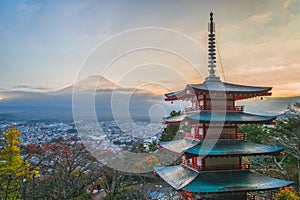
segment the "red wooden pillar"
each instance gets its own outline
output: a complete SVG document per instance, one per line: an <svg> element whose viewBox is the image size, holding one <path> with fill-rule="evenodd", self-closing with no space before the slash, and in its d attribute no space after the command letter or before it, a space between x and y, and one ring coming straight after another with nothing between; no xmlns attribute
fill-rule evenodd
<svg viewBox="0 0 300 200"><path fill-rule="evenodd" d="M203 140L206 136L206 130L207 132L206 128L206 124L204 123L203 123Z"/></svg>
<svg viewBox="0 0 300 200"><path fill-rule="evenodd" d="M195 137L196 139L200 139L199 131L199 127L197 123L197 126L195 126Z"/></svg>
<svg viewBox="0 0 300 200"><path fill-rule="evenodd" d="M208 109L206 107L206 94L203 94L203 102L204 110Z"/></svg>

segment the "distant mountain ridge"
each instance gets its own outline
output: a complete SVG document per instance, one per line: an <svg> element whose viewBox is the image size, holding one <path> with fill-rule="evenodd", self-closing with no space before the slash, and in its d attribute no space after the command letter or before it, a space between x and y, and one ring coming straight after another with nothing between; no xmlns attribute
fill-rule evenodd
<svg viewBox="0 0 300 200"><path fill-rule="evenodd" d="M98 75L91 75L84 79L64 88L57 91L55 92L58 93L68 93L73 92L73 87L75 86L77 91L86 91L95 89L98 90L104 90L111 89L122 88L116 84L108 79L102 76Z"/></svg>
<svg viewBox="0 0 300 200"><path fill-rule="evenodd" d="M283 113L287 110L288 105L292 105L296 102L300 102L300 96L295 96L293 97L266 97L262 100L259 98L255 99L251 99L240 101L237 102L238 105L245 105L245 111L248 112L254 112L258 114L273 115L279 115Z"/></svg>
<svg viewBox="0 0 300 200"><path fill-rule="evenodd" d="M14 116L19 119L29 120L50 119L73 120L72 105L73 85L71 85L59 90L50 92L38 92L16 91L0 91L0 97L4 97L0 102L0 114L6 114L2 116ZM103 76L93 75L82 80L75 84L75 90L83 99L92 95L94 96L96 112L99 119L109 120L113 119L112 112L112 103L111 99L114 92L116 92L118 97L116 106L124 106L128 104L131 114L135 117L144 119L149 118L148 111L152 105L163 102L163 97L151 93L143 90L137 90L133 88L123 88L119 86ZM130 102L122 102L130 97ZM10 119L12 117L6 117Z"/></svg>
<svg viewBox="0 0 300 200"><path fill-rule="evenodd" d="M109 120L113 118L112 113L112 102L111 100L113 92L118 92L117 106L125 106L129 103L130 114L139 118L149 118L149 109L154 105L160 105L165 108L167 114L168 113L173 110L180 110L182 105L188 106L186 103L180 104L164 102L164 96L154 94L150 91L131 88L123 88L102 76L96 75L92 75L80 81L76 85L76 91L82 92L83 97L92 92L95 97L96 111L99 119L105 119ZM37 92L15 91L0 91L0 97L4 97L0 102L0 119L8 119L10 120L14 118L28 120L50 119L73 120L72 105L73 84L62 89L51 92ZM289 104L293 104L296 100L300 102L300 96L294 97L266 97L262 100L258 99L250 99L241 101L237 101L237 105L245 105L245 112L267 115L279 115L285 112ZM163 111L157 114L158 119L163 116ZM130 98L130 102L124 102L129 96Z"/></svg>

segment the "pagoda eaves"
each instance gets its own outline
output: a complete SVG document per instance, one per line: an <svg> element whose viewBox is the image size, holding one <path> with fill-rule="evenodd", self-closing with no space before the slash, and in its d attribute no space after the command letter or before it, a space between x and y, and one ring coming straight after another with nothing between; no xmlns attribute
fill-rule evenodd
<svg viewBox="0 0 300 200"><path fill-rule="evenodd" d="M190 169L183 165L176 165L178 166L160 167L156 167L154 168L158 175L164 179L168 183L173 187L178 190L187 190L191 192L198 193L240 192L241 191L254 191L275 189L283 186L288 186L294 183L289 181L272 178L256 173L246 170L220 171L209 171L197 172Z"/></svg>
<svg viewBox="0 0 300 200"><path fill-rule="evenodd" d="M209 82L205 82L201 84L188 84L185 89L179 91L166 94L165 95L165 101L184 100L188 100L194 96L196 95L205 94L209 94L214 92L219 93L224 93L227 95L234 95L234 100L239 100L258 97L259 96L271 96L272 92L268 92L273 88L271 87L267 87L251 86L241 85L229 83L218 81L211 81Z"/></svg>
<svg viewBox="0 0 300 200"><path fill-rule="evenodd" d="M229 124L245 124L249 123L252 124L267 123L271 122L276 119L276 116L268 116L252 114L251 113L237 112L229 111L225 113L216 111L213 112L205 110L206 111L201 111L195 114L196 113L188 114L183 114L179 116L177 116L167 117L163 118L165 124L169 124L173 123L174 124L178 124L186 120L198 122L217 122Z"/></svg>
<svg viewBox="0 0 300 200"><path fill-rule="evenodd" d="M180 154L185 153L191 154L199 156L207 156L205 157L212 156L214 157L219 156L252 156L276 154L281 152L285 149L281 147L253 143L242 140L217 140L219 141L212 140L208 140L197 142L190 140L184 139L174 141L166 142L160 142L159 145L164 148L176 153ZM211 149L208 147L212 147Z"/></svg>

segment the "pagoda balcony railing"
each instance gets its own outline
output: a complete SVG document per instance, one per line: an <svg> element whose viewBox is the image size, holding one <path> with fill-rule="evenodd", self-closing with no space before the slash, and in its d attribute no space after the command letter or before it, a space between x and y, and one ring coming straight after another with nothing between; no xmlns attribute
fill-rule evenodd
<svg viewBox="0 0 300 200"><path fill-rule="evenodd" d="M182 164L189 168L190 168L197 171L203 171L203 167L201 166L199 166L195 163L191 163L187 160L182 160Z"/></svg>
<svg viewBox="0 0 300 200"><path fill-rule="evenodd" d="M246 139L246 134L238 133L237 135L237 139L244 140Z"/></svg>
<svg viewBox="0 0 300 200"><path fill-rule="evenodd" d="M206 135L206 139L233 139L244 140L246 139L246 135L245 134L237 133L239 134L234 135L236 134L210 134ZM199 141L205 139L202 136L196 134L192 135L189 131L188 133L184 133L184 138Z"/></svg>
<svg viewBox="0 0 300 200"><path fill-rule="evenodd" d="M244 106L223 106L225 107L219 106L214 106L212 107L204 106L203 105L196 108L192 107L187 107L184 109L184 113L190 113L206 110L217 110L215 111L219 110L234 111L238 112L243 111L244 111Z"/></svg>
<svg viewBox="0 0 300 200"><path fill-rule="evenodd" d="M184 138L195 140L199 141L203 139L202 136L198 135L193 135L190 133L184 133Z"/></svg>
<svg viewBox="0 0 300 200"><path fill-rule="evenodd" d="M274 190L270 190L260 191L259 193L257 192L249 192L246 194L247 198L245 199L250 200L258 200L263 199L261 200L268 199L273 199L273 198L275 194L276 193L277 193L276 189Z"/></svg>
<svg viewBox="0 0 300 200"><path fill-rule="evenodd" d="M240 166L239 164L233 165L215 165L199 166L195 163L191 163L187 160L182 160L182 164L187 167L196 171L209 171L226 170L241 170L239 169L249 170L251 166L249 163L242 163Z"/></svg>

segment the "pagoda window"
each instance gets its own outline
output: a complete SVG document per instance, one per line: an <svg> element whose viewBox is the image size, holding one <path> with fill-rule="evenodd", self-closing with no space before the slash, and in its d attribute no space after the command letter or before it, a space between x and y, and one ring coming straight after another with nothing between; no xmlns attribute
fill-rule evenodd
<svg viewBox="0 0 300 200"><path fill-rule="evenodd" d="M187 89L186 94L190 94L190 90L188 90Z"/></svg>
<svg viewBox="0 0 300 200"><path fill-rule="evenodd" d="M188 155L184 153L183 155L182 153L182 159L184 160L188 160L189 159Z"/></svg>
<svg viewBox="0 0 300 200"><path fill-rule="evenodd" d="M200 100L199 103L200 106L204 106L204 100Z"/></svg>
<svg viewBox="0 0 300 200"><path fill-rule="evenodd" d="M197 166L202 167L203 166L203 162L204 162L203 158L199 157L197 157Z"/></svg>
<svg viewBox="0 0 300 200"><path fill-rule="evenodd" d="M193 139L195 136L195 128L193 126L191 129L191 135Z"/></svg>
<svg viewBox="0 0 300 200"><path fill-rule="evenodd" d="M199 106L200 110L204 110L204 100L202 99L203 100L199 100Z"/></svg>
<svg viewBox="0 0 300 200"><path fill-rule="evenodd" d="M198 130L199 136L201 140L204 136L204 128L203 127L199 127Z"/></svg>
<svg viewBox="0 0 300 200"><path fill-rule="evenodd" d="M197 108L197 104L196 101L193 101L192 104L192 108L195 109Z"/></svg>

